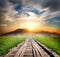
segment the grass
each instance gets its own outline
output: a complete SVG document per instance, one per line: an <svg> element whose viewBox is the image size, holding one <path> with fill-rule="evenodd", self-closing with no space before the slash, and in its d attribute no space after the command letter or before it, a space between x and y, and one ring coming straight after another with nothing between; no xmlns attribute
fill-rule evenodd
<svg viewBox="0 0 60 57"><path fill-rule="evenodd" d="M60 38L57 38L45 36L46 37L42 36L35 36L36 41L37 40L46 46L54 51L58 54L60 55Z"/></svg>
<svg viewBox="0 0 60 57"><path fill-rule="evenodd" d="M10 49L15 46L19 44L20 43L25 40L26 37L18 37L6 36L0 36L0 55L2 55L8 52L9 50Z"/></svg>

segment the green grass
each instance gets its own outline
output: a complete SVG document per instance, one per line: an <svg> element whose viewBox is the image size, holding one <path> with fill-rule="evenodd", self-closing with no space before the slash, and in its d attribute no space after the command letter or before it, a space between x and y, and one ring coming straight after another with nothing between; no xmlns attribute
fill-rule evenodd
<svg viewBox="0 0 60 57"><path fill-rule="evenodd" d="M35 36L36 41L37 40L49 48L56 52L56 53L60 55L60 38L57 38L45 36L46 37L42 36L41 37L39 36Z"/></svg>
<svg viewBox="0 0 60 57"><path fill-rule="evenodd" d="M17 45L26 39L26 37L18 37L6 36L0 36L0 55L2 55L8 52L9 50L10 49L15 46Z"/></svg>

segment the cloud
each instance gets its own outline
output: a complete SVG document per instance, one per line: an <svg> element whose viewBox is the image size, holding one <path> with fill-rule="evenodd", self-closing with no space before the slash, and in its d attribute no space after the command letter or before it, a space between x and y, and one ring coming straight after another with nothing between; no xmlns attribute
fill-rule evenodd
<svg viewBox="0 0 60 57"><path fill-rule="evenodd" d="M17 3L22 4L22 0L9 0L9 2L16 4Z"/></svg>
<svg viewBox="0 0 60 57"><path fill-rule="evenodd" d="M19 4L17 4L19 2L13 3L13 1L9 2L9 0L0 0L0 25L1 25L0 27L2 26L2 27L5 27L6 24L7 26L12 26L13 24L16 25L15 21L16 21L16 18L18 15L17 15L18 14L18 11L17 10L15 10L15 7L17 7ZM15 0L14 1L15 1ZM20 1L21 1L21 0ZM4 25L3 24L4 24ZM3 25L3 26L2 25Z"/></svg>
<svg viewBox="0 0 60 57"><path fill-rule="evenodd" d="M7 3L7 0L0 0L0 7L6 7Z"/></svg>
<svg viewBox="0 0 60 57"><path fill-rule="evenodd" d="M23 0L23 3L24 7L29 7L27 6L38 8L40 11L42 7L44 9L45 8L49 8L49 11L53 11L51 12L60 10L60 0Z"/></svg>
<svg viewBox="0 0 60 57"><path fill-rule="evenodd" d="M46 24L50 24L50 21L52 21L51 26L53 22L55 22L58 23L58 21L56 17L60 16L60 0L0 0L0 25L1 25L1 27L8 27L8 26L12 26L12 25L18 25L18 24L21 24L22 21L21 20L27 21L27 20L34 20L34 21L36 20L37 22L39 22L39 24L43 24L44 26L50 26ZM58 24L57 26L59 26ZM54 20L53 19L54 19ZM52 20L53 20L53 21ZM59 22L60 23L60 22Z"/></svg>
<svg viewBox="0 0 60 57"><path fill-rule="evenodd" d="M50 11L55 11L60 10L60 0L41 0L41 5L43 8L47 8L48 7Z"/></svg>

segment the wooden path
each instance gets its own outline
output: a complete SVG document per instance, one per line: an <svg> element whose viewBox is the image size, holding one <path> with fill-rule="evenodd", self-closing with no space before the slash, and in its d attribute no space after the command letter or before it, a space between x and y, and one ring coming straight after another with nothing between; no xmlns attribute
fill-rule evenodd
<svg viewBox="0 0 60 57"><path fill-rule="evenodd" d="M43 48L45 47L40 46L36 41L31 38L28 38L26 41L20 44L16 47L14 47L14 48L10 50L11 51L7 53L4 57L59 57L59 56L55 54L55 55L51 53L49 53L48 49L47 51Z"/></svg>

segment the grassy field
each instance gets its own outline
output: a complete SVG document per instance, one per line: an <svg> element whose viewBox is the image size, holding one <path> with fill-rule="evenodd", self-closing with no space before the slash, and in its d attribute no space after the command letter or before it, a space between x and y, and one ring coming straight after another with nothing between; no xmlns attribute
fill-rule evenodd
<svg viewBox="0 0 60 57"><path fill-rule="evenodd" d="M34 38L46 46L54 51L58 54L60 55L60 38L57 38L45 36L35 36Z"/></svg>
<svg viewBox="0 0 60 57"><path fill-rule="evenodd" d="M26 39L26 37L22 36L24 37L18 37L6 36L0 36L0 55L2 55L8 52L9 50L10 49L15 46L17 45Z"/></svg>

